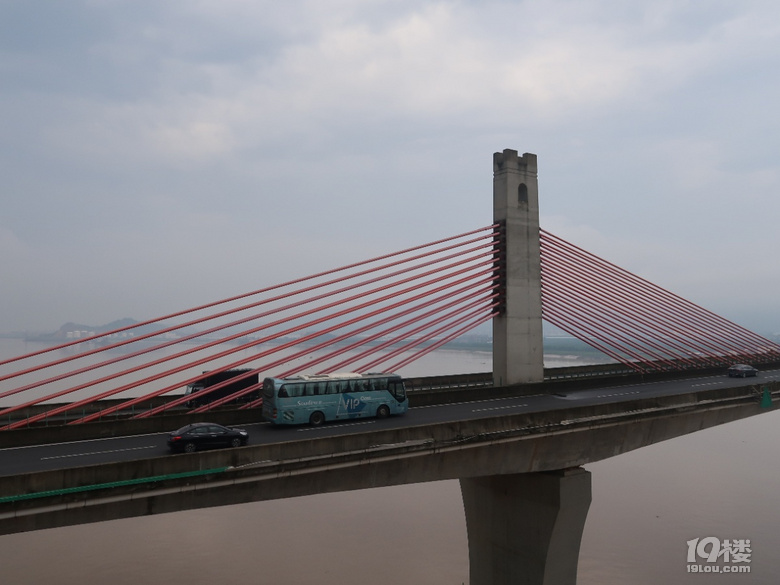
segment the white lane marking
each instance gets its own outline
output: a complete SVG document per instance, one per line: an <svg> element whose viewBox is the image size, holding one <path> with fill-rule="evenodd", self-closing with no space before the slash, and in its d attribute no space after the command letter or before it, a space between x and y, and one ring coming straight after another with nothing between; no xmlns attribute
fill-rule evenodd
<svg viewBox="0 0 780 585"><path fill-rule="evenodd" d="M518 398L517 396L508 396L510 397L505 397L481 400L473 401L467 401L447 403L446 405L435 404L410 407L410 410L414 410L428 408L437 408L443 406L456 406L465 404L484 403L496 402L501 401L514 400ZM551 395L543 394L534 394L532 395L525 395L521 397L527 398L548 397Z"/></svg>
<svg viewBox="0 0 780 585"><path fill-rule="evenodd" d="M517 405L512 405L497 407L478 409L473 409L472 412L480 412L493 411L507 409L520 408L527 407L529 404L521 404Z"/></svg>
<svg viewBox="0 0 780 585"><path fill-rule="evenodd" d="M79 453L55 456L43 457L40 459L41 461L48 460L69 458L87 456L105 454L141 450L158 448L158 445L152 445L150 446L138 447L122 449L99 451L84 453Z"/></svg>
<svg viewBox="0 0 780 585"><path fill-rule="evenodd" d="M691 389L692 388L707 386L713 386L722 385L725 383L721 381L722 382L713 382L707 383L695 384L691 385Z"/></svg>
<svg viewBox="0 0 780 585"><path fill-rule="evenodd" d="M619 393L607 394L597 395L596 398L614 397L619 396L633 395L640 394L640 391L634 391L632 392L627 392Z"/></svg>
<svg viewBox="0 0 780 585"><path fill-rule="evenodd" d="M114 441L131 438L154 437L166 436L170 433L165 432L163 433L150 433L144 434L113 437L103 437L99 438L70 441L66 441L59 443L43 443L28 445L23 445L12 447L0 448L0 451L7 451L23 449L45 448L54 445L75 445L85 443L93 443L110 441Z"/></svg>
<svg viewBox="0 0 780 585"><path fill-rule="evenodd" d="M365 422L350 423L335 425L330 425L319 427L310 427L300 428L296 430L299 432L304 432L313 431L321 429L326 429L348 427L364 425L375 424L376 421L363 421Z"/></svg>

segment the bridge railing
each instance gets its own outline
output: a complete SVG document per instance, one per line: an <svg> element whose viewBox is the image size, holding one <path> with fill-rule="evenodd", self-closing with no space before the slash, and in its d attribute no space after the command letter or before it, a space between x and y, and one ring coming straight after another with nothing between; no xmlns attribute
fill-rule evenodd
<svg viewBox="0 0 780 585"><path fill-rule="evenodd" d="M31 428L63 425L87 415L115 405L120 405L126 401L123 399L103 399L54 416L47 417L31 426ZM124 409L118 410L110 415L105 416L102 420L109 421L126 418L159 406L181 397L181 394L166 396L154 397L143 403ZM68 403L45 403L27 406L23 409L0 417L0 426L22 420L28 419L54 408L64 405ZM188 412L187 407L178 407L173 412ZM2 431L1 434L8 431Z"/></svg>
<svg viewBox="0 0 780 585"><path fill-rule="evenodd" d="M404 383L408 393L413 394L425 391L429 392L439 390L466 389L478 387L493 386L493 379L491 371L484 373L463 374L409 378L404 378Z"/></svg>
<svg viewBox="0 0 780 585"><path fill-rule="evenodd" d="M447 391L455 389L465 389L487 387L493 386L492 372L481 373L405 378L404 381L408 392L413 395L423 392ZM544 368L544 381L563 380L620 375L635 374L636 370L620 363L607 363L578 366L573 366L550 368Z"/></svg>
<svg viewBox="0 0 780 585"><path fill-rule="evenodd" d="M599 377L617 375L634 374L635 370L623 364L617 363L609 363L607 364L598 364L579 366L573 366L544 369L544 381Z"/></svg>
<svg viewBox="0 0 780 585"><path fill-rule="evenodd" d="M404 379L407 391L413 394L424 391L448 390L460 388L465 389L490 386L494 385L491 371L483 373L461 374L439 376L417 377ZM544 381L610 376L615 375L634 374L636 370L619 363L601 364L548 368L544 368Z"/></svg>

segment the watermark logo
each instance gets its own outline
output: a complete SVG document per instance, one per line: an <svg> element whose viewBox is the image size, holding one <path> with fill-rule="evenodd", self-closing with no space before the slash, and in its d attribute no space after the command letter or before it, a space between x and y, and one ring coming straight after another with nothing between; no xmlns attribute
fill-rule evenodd
<svg viewBox="0 0 780 585"><path fill-rule="evenodd" d="M714 537L704 537L687 541L688 548L687 555L687 571L691 573L749 573L752 553L751 543L749 539L721 539Z"/></svg>

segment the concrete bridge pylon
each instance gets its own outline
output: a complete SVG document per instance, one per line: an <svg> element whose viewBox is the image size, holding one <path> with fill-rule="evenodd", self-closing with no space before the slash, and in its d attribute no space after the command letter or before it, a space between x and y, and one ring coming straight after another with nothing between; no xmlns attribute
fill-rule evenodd
<svg viewBox="0 0 780 585"><path fill-rule="evenodd" d="M526 153L519 157L516 150L506 149L493 155L493 221L502 225L503 251L500 262L504 292L504 303L500 315L493 318L493 377L495 385L500 386L543 381L543 350L541 278L537 160L536 154Z"/></svg>
<svg viewBox="0 0 780 585"><path fill-rule="evenodd" d="M578 466L558 471L460 478L467 527L471 585L572 585L576 583L580 542L591 499L591 474ZM528 152L519 157L516 150L507 149L494 155L493 201L495 222L501 225L501 240L497 268L501 277L504 301L500 314L493 319L493 381L495 386L542 382L544 378L537 156Z"/></svg>
<svg viewBox="0 0 780 585"><path fill-rule="evenodd" d="M558 471L465 478L460 480L465 512L469 547L470 585L576 585L580 542L591 500L591 477L589 472L579 467Z"/></svg>

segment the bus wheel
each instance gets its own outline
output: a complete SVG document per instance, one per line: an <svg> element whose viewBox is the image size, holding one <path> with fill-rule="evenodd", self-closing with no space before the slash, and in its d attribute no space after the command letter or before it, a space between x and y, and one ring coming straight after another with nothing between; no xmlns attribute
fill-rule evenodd
<svg viewBox="0 0 780 585"><path fill-rule="evenodd" d="M389 407L386 405L380 405L377 409L376 416L381 419L386 418L389 416L390 412Z"/></svg>
<svg viewBox="0 0 780 585"><path fill-rule="evenodd" d="M324 414L320 411L316 411L311 414L309 423L313 426L318 426L322 425L325 420Z"/></svg>

